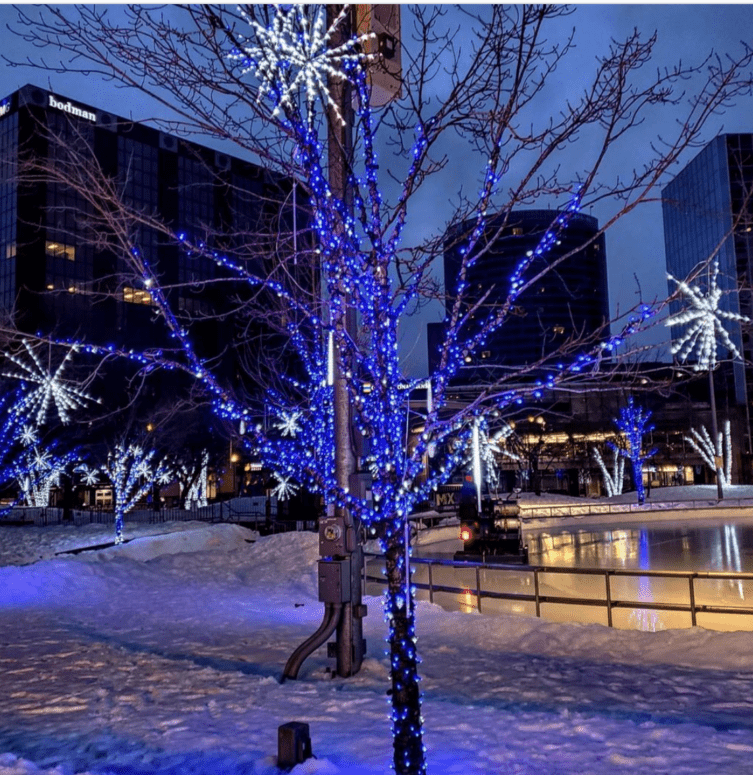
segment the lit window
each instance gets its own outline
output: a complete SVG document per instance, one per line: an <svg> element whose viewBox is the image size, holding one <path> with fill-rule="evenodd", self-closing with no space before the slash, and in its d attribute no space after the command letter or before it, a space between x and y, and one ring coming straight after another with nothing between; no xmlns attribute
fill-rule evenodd
<svg viewBox="0 0 753 775"><path fill-rule="evenodd" d="M146 305L154 305L154 301L149 291L141 289L137 289L130 287L123 287L123 300L127 303Z"/></svg>
<svg viewBox="0 0 753 775"><path fill-rule="evenodd" d="M513 227L512 230L512 235L517 236L521 236L523 235L523 231L522 227Z"/></svg>
<svg viewBox="0 0 753 775"><path fill-rule="evenodd" d="M16 255L16 243L14 242L6 245L5 248L5 258L8 259L14 258Z"/></svg>
<svg viewBox="0 0 753 775"><path fill-rule="evenodd" d="M71 261L75 261L75 247L73 246L53 241L47 241L45 244L45 253L49 256L56 258L63 258Z"/></svg>
<svg viewBox="0 0 753 775"><path fill-rule="evenodd" d="M554 327L553 325L553 331L554 333L559 335L564 334L565 330L564 326L559 325L555 325Z"/></svg>

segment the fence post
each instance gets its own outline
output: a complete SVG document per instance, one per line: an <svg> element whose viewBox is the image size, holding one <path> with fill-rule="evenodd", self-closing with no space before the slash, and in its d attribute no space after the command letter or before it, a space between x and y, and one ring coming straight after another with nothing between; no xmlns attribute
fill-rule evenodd
<svg viewBox="0 0 753 775"><path fill-rule="evenodd" d="M481 612L481 599L480 576L480 570L479 566L476 566L476 580L477 602L477 608L480 614Z"/></svg>
<svg viewBox="0 0 753 775"><path fill-rule="evenodd" d="M433 578L433 573L432 569L434 565L430 562L427 567L428 567L428 572L429 594L429 600L432 605L434 601Z"/></svg>
<svg viewBox="0 0 753 775"><path fill-rule="evenodd" d="M689 574L689 593L690 597L691 617L691 624L693 627L697 626L696 609L695 599L694 584L694 580L695 574Z"/></svg>
<svg viewBox="0 0 753 775"><path fill-rule="evenodd" d="M537 619L541 617L540 606L540 599L539 576L539 571L537 567L534 571L535 599L535 607Z"/></svg>
<svg viewBox="0 0 753 775"><path fill-rule="evenodd" d="M610 587L610 572L608 569L605 573L606 597L607 606L608 622L608 627L613 627L612 614L611 585Z"/></svg>

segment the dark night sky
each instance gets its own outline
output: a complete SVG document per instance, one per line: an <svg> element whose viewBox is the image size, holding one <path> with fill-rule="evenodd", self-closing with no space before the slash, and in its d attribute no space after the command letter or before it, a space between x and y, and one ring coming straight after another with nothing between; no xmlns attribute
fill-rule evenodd
<svg viewBox="0 0 753 775"><path fill-rule="evenodd" d="M636 28L647 35L656 30L659 36L655 52L655 67L668 66L680 60L684 63L699 62L713 49L722 54L740 55L743 40L753 46L753 8L749 5L623 5L578 5L576 13L558 22L562 36L575 27L577 47L566 66L557 70L540 110L554 110L569 95L576 95L585 85L596 55L606 52L610 38L623 38ZM610 301L613 313L633 306L638 301L636 275L645 299L667 296L661 206L656 201L641 208L607 232L607 243ZM0 64L0 96L5 96L27 82L50 87L62 95L138 120L151 117L154 109L135 93L116 89L110 84L81 76L41 72ZM461 184L469 185L477 179L478 164L459 148L440 185L432 185L430 191L424 192L412 210L414 233L441 228L450 212L446 203ZM640 128L614 158L610 170L627 172L641 165L648 144L655 136L671 132L678 113L668 107ZM708 124L704 139L709 140L719 132L753 132L753 97L749 97ZM5 24L15 19L15 11L10 5L0 5L0 23L3 29L3 54L11 60L21 60L34 53L24 41L5 32ZM423 337L412 347L405 341L408 371L419 375L425 368L425 345ZM588 146L575 146L561 162L575 171L587 164ZM666 329L660 325L644 341L666 342ZM590 213L603 221L608 208L596 207ZM427 320L440 319L441 309L437 306L426 315ZM677 170L698 152L690 150ZM468 179L468 169L475 173ZM410 325L411 332L420 327ZM407 19L403 14L404 32Z"/></svg>

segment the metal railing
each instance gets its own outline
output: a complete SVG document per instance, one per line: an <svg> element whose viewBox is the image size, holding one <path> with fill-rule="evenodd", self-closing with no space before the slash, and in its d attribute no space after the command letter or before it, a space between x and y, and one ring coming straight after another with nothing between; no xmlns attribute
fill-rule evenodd
<svg viewBox="0 0 753 775"><path fill-rule="evenodd" d="M125 514L125 523L158 524L177 521L201 521L215 524L220 523L242 524L266 532L282 532L312 530L316 527L315 522L281 518L275 513L268 515L262 511L237 508L230 502L222 502L208 506L189 509L172 508L148 509L138 509ZM15 507L0 518L0 528L4 525L25 525L43 527L64 524L79 526L90 524L114 524L114 513L112 509L97 508L81 510L71 510L66 520L63 508L51 507Z"/></svg>
<svg viewBox="0 0 753 775"><path fill-rule="evenodd" d="M534 603L537 618L541 618L542 605L555 604L606 608L608 626L614 627L613 611L620 609L684 612L689 614L691 626L698 626L698 614L728 614L753 615L753 607L706 604L697 602L697 580L753 581L753 573L702 571L672 571L559 567L547 566L503 565L412 557L411 564L428 566L428 582L411 582L415 589L428 591L429 601L434 603L436 593L466 594L475 592L478 613L483 612L482 603L484 599L513 601L519 603ZM619 577L678 579L687 581L688 602L663 602L621 599L615 599L613 580ZM541 577L545 574L566 574L578 576L601 576L604 580L603 597L585 597L545 594L541 590ZM503 574L529 574L533 579L533 593L517 592L505 592L481 588L482 570ZM445 567L475 571L475 590L470 590L467 585L460 587L435 583L433 570L438 567ZM370 575L366 566L364 572L364 581L386 585L385 577ZM382 554L367 554L366 561L382 558Z"/></svg>
<svg viewBox="0 0 753 775"><path fill-rule="evenodd" d="M603 504L555 505L543 506L528 502L519 503L521 511L520 516L524 522L539 518L592 516L660 511L729 509L753 509L753 499L741 499L725 498L723 502L714 500L652 501L641 504Z"/></svg>

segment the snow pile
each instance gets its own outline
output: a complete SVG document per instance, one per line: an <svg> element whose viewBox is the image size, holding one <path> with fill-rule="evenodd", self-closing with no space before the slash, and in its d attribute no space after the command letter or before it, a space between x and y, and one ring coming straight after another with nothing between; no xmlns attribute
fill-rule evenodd
<svg viewBox="0 0 753 775"><path fill-rule="evenodd" d="M89 524L78 527L71 525L54 525L43 528L7 526L0 524L0 565L22 565L53 557L61 553L84 548L115 543L114 523L112 524ZM206 523L189 521L154 524L133 524L126 522L125 535L126 540L139 537L191 530L203 530L207 527Z"/></svg>
<svg viewBox="0 0 753 775"><path fill-rule="evenodd" d="M205 551L229 551L243 547L247 543L253 543L256 539L256 533L240 526L229 524L215 525L208 529L200 523L184 523L187 529L147 536L138 536L123 544L107 548L96 552L95 557L101 559L125 558L142 561L148 561L160 556Z"/></svg>
<svg viewBox="0 0 753 775"><path fill-rule="evenodd" d="M360 674L351 679L331 679L323 647L305 662L298 681L279 682L282 667L294 649L318 627L323 611L316 598L317 535L308 533L260 537L238 526L184 524L151 536L141 534L123 547L0 568L0 634L4 709L0 725L0 775L276 775L277 727L291 720L309 723L316 758L293 769L294 775L384 775L389 771L388 668L379 598L369 598L365 632L369 651ZM430 772L495 775L646 775L665 772L700 775L749 773L753 749L753 633L678 630L655 633L613 630L601 626L555 624L526 617L449 613L422 601L417 612ZM54 549L48 529L24 528L27 559ZM84 541L74 528L61 532L59 549Z"/></svg>

